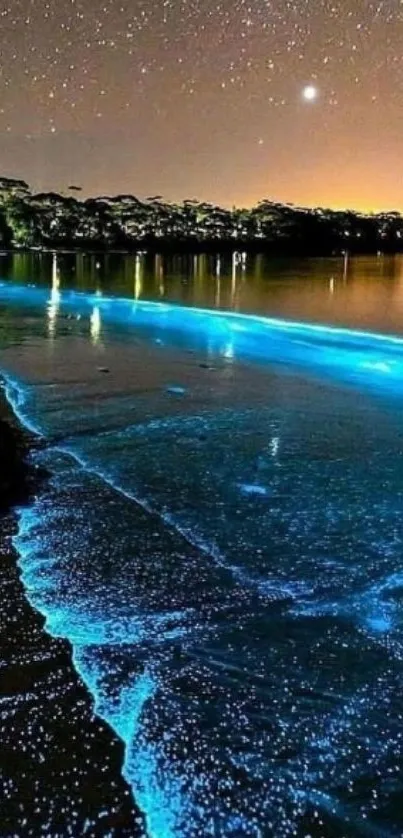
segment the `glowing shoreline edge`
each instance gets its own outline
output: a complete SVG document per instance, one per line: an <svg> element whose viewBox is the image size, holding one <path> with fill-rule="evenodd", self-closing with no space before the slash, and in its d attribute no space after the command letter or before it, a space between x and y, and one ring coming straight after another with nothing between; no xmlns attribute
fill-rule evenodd
<svg viewBox="0 0 403 838"><path fill-rule="evenodd" d="M24 519L35 520L33 508L19 509L19 529L12 542L20 558L18 562L26 596L31 606L45 618L45 629L51 636L64 638L69 643L74 668L86 686L94 702L94 713L107 724L124 745L124 757L121 771L132 792L133 799L143 815L149 838L179 838L183 833L178 825L183 819L184 802L181 790L177 785L175 778L171 777L169 788L159 785L157 778L157 746L153 747L148 743L144 746L138 736L141 729L141 712L147 701L152 698L158 688L158 681L151 671L146 671L138 677L132 687L124 690L118 707L106 706L98 687L97 678L85 662L85 643L75 643L66 631L61 630L51 611L41 607L26 587L27 576L24 562L27 556L20 543L21 535L30 530L30 524L24 524ZM100 469L88 463L77 453L67 446L55 444L49 450L61 453L76 463L83 471L96 477L111 489L134 503L150 515L158 515L167 527L175 532L192 547L206 554L218 565L224 568L238 578L242 578L242 570L228 563L215 545L209 545L200 539L192 537L192 533L186 528L179 526L169 514L160 515L146 499L124 489ZM46 435L24 413L23 406L25 401L24 384L8 374L1 372L5 385L4 390L7 400L20 423L32 433L42 439L46 439ZM137 746L136 759L132 759L134 742Z"/></svg>
<svg viewBox="0 0 403 838"><path fill-rule="evenodd" d="M38 603L34 592L30 591L28 582L29 570L26 564L31 552L21 542L21 538L28 534L37 519L34 507L18 508L19 529L11 541L19 556L18 563L26 597L31 606L45 618L45 629L52 637L62 637L70 646L73 666L85 685L93 701L94 714L103 720L122 742L124 751L121 773L128 784L135 804L143 814L147 838L181 838L186 835L183 825L186 799L175 776L170 775L165 783L158 780L158 746L141 740L141 714L148 700L152 699L158 689L158 677L150 667L137 677L135 682L121 691L118 704L109 705L100 688L98 670L86 662L86 643L74 641L51 610ZM92 467L67 447L52 445L49 450L64 454L86 472L95 476L115 491L134 502L150 514L157 514L149 503L119 486L99 469ZM6 397L19 421L33 433L44 439L44 435L24 414L24 386L8 375L4 375ZM218 563L236 574L240 570L225 563L224 559L197 539L193 539L188 531L180 527L168 515L162 517L166 525L175 530L190 544L208 554Z"/></svg>
<svg viewBox="0 0 403 838"><path fill-rule="evenodd" d="M149 670L137 678L133 687L124 689L118 708L105 707L97 682L97 678L83 662L84 644L75 644L66 632L56 631L51 612L39 606L24 583L24 561L26 557L20 543L21 536L30 529L30 525L24 524L24 519L36 521L33 507L17 508L19 528L11 540L19 556L18 563L26 597L32 608L45 618L45 629L50 636L61 637L70 645L73 666L93 699L94 713L108 725L123 744L124 755L121 772L131 791L134 802L143 815L148 837L153 838L179 838L175 821L179 820L181 808L180 793L173 783L169 790L170 807L168 809L166 796L156 780L156 750L149 745L143 746L135 736L141 727L140 720L143 707L156 691L159 685ZM45 435L23 413L24 393L22 386L7 374L2 373L6 398L19 422L38 438L45 439ZM153 509L144 501L121 488L99 470L92 468L73 452L62 446L52 446L52 450L65 454L87 473L94 475L115 491L134 502L151 514L155 514ZM136 759L139 765L138 772L130 768L134 740L137 746ZM182 532L183 537L190 543L189 538Z"/></svg>
<svg viewBox="0 0 403 838"><path fill-rule="evenodd" d="M60 304L85 305L103 307L113 317L119 305L129 306L131 313L141 312L172 313L180 315L183 331L194 327L194 322L204 318L226 324L231 320L242 321L238 331L246 331L250 325L263 326L277 332L306 334L312 337L324 335L328 338L354 338L356 351L358 342L371 341L381 345L401 349L403 359L403 339L398 337L334 327L295 322L233 312L185 307L160 302L134 301L126 298L102 297L96 294L86 294L79 292L61 292ZM74 646L69 640L72 651L72 659L77 671L86 684L94 700L94 711L107 722L124 744L125 754L122 773L132 789L134 798L143 812L148 829L148 834L154 838L171 838L179 834L175 828L175 803L166 815L166 822L161 822L161 798L157 799L164 790L156 788L152 767L154 754L140 750L138 757L141 767L140 789L137 780L129 770L131 739L127 738L129 731L125 731L127 720L122 706L123 713L110 714L102 705L102 697L97 690L96 681L80 659L84 647ZM30 431L43 439L46 435L25 415L24 408L25 401L23 385L4 372L6 397L19 421ZM12 297L22 300L31 298L30 302L40 305L49 301L49 291L30 287L12 286L0 282L0 299L4 290L6 299ZM133 687L133 699L137 714L132 721L134 727L139 722L142 706L152 696L157 685L150 673L144 673L144 677ZM96 475L116 491L120 492L150 512L154 512L147 503L123 490L98 470L92 468L66 447L53 445L51 449L66 454L77 462L85 471ZM389 368L381 362L369 364L371 371L390 372ZM43 612L50 635L50 615ZM39 610L30 597L26 589L26 595L34 609ZM125 312L125 320L135 327L136 323L129 320ZM181 532L182 536L191 543L187 533ZM20 567L25 557L20 551ZM173 522L166 519L166 525L175 526ZM122 705L126 704L126 696L122 694ZM328 349L334 349L330 340ZM160 326L168 326L164 320ZM352 348L347 339L348 349ZM314 343L310 346L316 348Z"/></svg>
<svg viewBox="0 0 403 838"><path fill-rule="evenodd" d="M174 777L169 777L170 785L159 783L157 777L158 747L141 741L141 713L148 700L152 698L158 688L158 679L149 667L138 677L133 685L122 690L117 706L108 706L99 687L97 672L85 660L86 643L74 643L66 633L59 630L57 625L53 626L56 631L52 631L52 614L37 604L34 597L24 585L26 598L33 608L45 617L45 628L51 636L62 637L69 643L74 668L85 684L93 700L94 713L105 722L122 742L125 752L120 772L131 789L133 800L143 814L147 837L152 838L179 838L187 834L180 825L183 820L183 798ZM155 512L147 503L121 488L99 470L88 465L77 455L66 447L54 445L50 450L62 453L81 466L83 470L96 476L117 492L134 501L147 511ZM23 408L24 398L24 387L7 375L2 377L6 383L5 392L12 409L18 403L15 413L23 424L33 433L43 435L34 425L24 418ZM24 561L29 555L29 550L24 553L19 544L19 538L30 531L31 523L35 523L35 512L33 507L19 509L19 531L13 539L13 543L20 557L18 562L23 583L25 572ZM311 788L305 799L335 815L338 804L335 798ZM367 823L365 832L367 836L389 836L389 832L377 830ZM354 812L349 812L346 822L351 825L355 820ZM184 538L192 543L185 531L181 531ZM165 522L180 531L169 519ZM197 548L202 548L201 543L196 543Z"/></svg>
<svg viewBox="0 0 403 838"><path fill-rule="evenodd" d="M56 308L52 316L92 319L95 310L105 323L139 330L148 329L155 344L165 345L164 335L169 335L169 344L175 346L179 337L180 349L185 335L200 350L231 362L236 360L279 365L294 372L298 369L308 370L315 375L323 372L349 384L362 384L371 389L387 389L395 395L403 393L403 337L321 324L294 321L232 311L201 308L156 301L138 300L122 297L103 296L101 292L60 291L47 288L33 285L17 285L0 280L0 302L47 310ZM185 393L183 389L171 388L170 392Z"/></svg>
<svg viewBox="0 0 403 838"><path fill-rule="evenodd" d="M18 561L27 598L33 608L41 613L45 619L45 628L51 636L62 637L69 643L74 667L86 686L94 702L94 713L105 722L122 742L124 749L124 755L121 773L131 789L133 800L143 814L147 837L152 838L180 838L186 834L182 827L186 801L175 777L170 776L167 783L162 784L158 781L157 763L158 747L141 741L141 713L148 700L152 699L158 688L158 679L151 670L144 671L130 688L123 689L118 706L107 706L100 690L96 673L86 664L85 657L86 644L74 642L66 631L62 631L51 611L38 604L24 582L27 578L24 562L30 552L22 549L19 540L24 531L30 529L30 521L35 519L35 511L31 507L19 510L19 531L12 541L20 557ZM92 474L115 491L135 503L151 515L157 514L150 503L121 487L99 469L93 467L67 446L51 445L52 451L64 454L88 474ZM45 435L24 414L24 385L7 374L3 374L6 397L19 421L33 433L44 439ZM242 571L225 561L224 557L212 546L192 537L189 531L179 526L169 514L161 516L166 526L174 530L189 544L208 555L219 565L223 566L236 577L242 576Z"/></svg>
<svg viewBox="0 0 403 838"><path fill-rule="evenodd" d="M127 297L115 296L106 296L100 293L91 293L62 290L58 291L60 304L67 303L82 302L106 308L110 305L130 305L133 312L137 310L151 310L177 313L185 315L184 320L186 326L186 315L203 316L224 321L228 319L244 321L248 324L256 323L271 329L300 332L330 336L339 336L345 339L349 337L360 340L367 340L399 346L403 350L403 337L393 334L387 334L336 326L277 318L228 310L211 309L194 306L184 306L178 303L169 303L151 300L133 300ZM32 285L19 285L0 280L0 297L6 300L11 297L36 297L38 303L48 301L51 289L39 287Z"/></svg>
<svg viewBox="0 0 403 838"><path fill-rule="evenodd" d="M359 380L370 386L403 389L403 337L326 325L292 321L230 311L185 306L163 302L104 296L100 292L88 293L73 291L62 291L31 285L18 285L0 281L0 300L11 304L48 310L52 309L53 316L84 318L91 320L95 311L106 323L128 328L149 329L155 343L163 346L165 342L159 335L170 334L169 342L176 346L178 336L190 335L191 342L203 351L231 361L244 359L267 363L286 365L291 369L325 370L348 382ZM184 338L180 336L179 347Z"/></svg>

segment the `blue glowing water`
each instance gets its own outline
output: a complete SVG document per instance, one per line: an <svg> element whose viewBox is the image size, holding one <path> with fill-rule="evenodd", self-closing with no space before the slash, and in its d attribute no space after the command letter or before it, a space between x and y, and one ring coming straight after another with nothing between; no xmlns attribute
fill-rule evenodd
<svg viewBox="0 0 403 838"><path fill-rule="evenodd" d="M25 587L32 603L46 616L48 632L71 640L75 665L96 699L96 708L126 744L124 772L146 817L148 833L155 838L198 836L402 835L403 712L400 705L403 683L402 455L403 339L351 331L73 293L66 294L2 284L0 288L2 359L9 399L24 422L50 442L35 458L52 471L51 483L30 508L21 510L17 543Z"/></svg>

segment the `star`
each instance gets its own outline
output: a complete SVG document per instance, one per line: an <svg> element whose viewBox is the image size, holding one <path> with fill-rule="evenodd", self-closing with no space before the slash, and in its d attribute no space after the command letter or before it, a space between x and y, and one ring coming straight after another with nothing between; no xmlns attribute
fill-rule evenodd
<svg viewBox="0 0 403 838"><path fill-rule="evenodd" d="M188 195L226 205L258 202L263 196L310 206L402 207L402 194L396 177L401 157L400 124L403 89L403 0L211 0L65 0L64 4L41 0L5 0L0 9L2 39L0 133L1 174L17 174L39 191L58 190L73 173L86 194L132 192L141 198L152 192L177 201ZM322 162L313 184L309 165L301 166L301 156L310 152L304 142L309 130L315 131L315 149ZM342 178L335 180L333 162L342 146L348 166ZM27 135L38 136L35 164L23 138ZM358 164L355 153L358 130L366 138ZM373 148L377 148L383 176L376 180ZM52 133L52 162L48 158L47 134ZM260 153L256 162L251 150L254 146Z"/></svg>
<svg viewBox="0 0 403 838"><path fill-rule="evenodd" d="M317 99L319 94L318 91L317 87L315 85L309 84L311 85L307 85L303 88L302 95L304 100L308 102L312 102L316 100Z"/></svg>

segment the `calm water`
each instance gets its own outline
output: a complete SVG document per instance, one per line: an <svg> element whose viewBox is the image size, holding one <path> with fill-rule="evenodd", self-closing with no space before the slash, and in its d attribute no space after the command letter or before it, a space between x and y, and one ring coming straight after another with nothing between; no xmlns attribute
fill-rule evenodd
<svg viewBox="0 0 403 838"><path fill-rule="evenodd" d="M163 838L174 836L401 836L403 778L403 575L402 562L403 516L403 339L387 336L402 333L402 260L266 264L258 259L234 267L222 261L218 279L214 260L170 261L112 257L108 260L19 256L5 257L0 295L1 366L7 378L9 398L25 422L48 438L48 448L35 456L53 472L50 484L30 509L21 511L17 544L27 596L46 617L48 630L71 640L76 666L96 699L97 709L126 743L123 771L146 818L148 835ZM311 325L314 321L349 326L348 331ZM231 308L232 315L205 309Z"/></svg>
<svg viewBox="0 0 403 838"><path fill-rule="evenodd" d="M94 292L99 290L133 299L149 299L180 303L185 305L227 309L248 313L259 313L305 321L331 323L382 332L401 332L403 328L403 256L373 258L337 259L272 260L263 256L243 258L242 253L232 257L184 256L171 258L142 254L138 256L111 255L106 257L89 255L58 255L57 262L51 254L0 255L0 276L20 282L61 283L61 287Z"/></svg>

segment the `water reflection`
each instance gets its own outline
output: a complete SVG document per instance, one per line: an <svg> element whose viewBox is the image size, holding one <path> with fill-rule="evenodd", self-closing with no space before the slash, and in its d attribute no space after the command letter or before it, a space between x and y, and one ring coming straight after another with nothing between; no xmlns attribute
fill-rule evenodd
<svg viewBox="0 0 403 838"><path fill-rule="evenodd" d="M134 297L136 300L141 298L142 294L143 284L142 267L140 254L136 254L135 261L135 272L134 293Z"/></svg>
<svg viewBox="0 0 403 838"><path fill-rule="evenodd" d="M90 333L92 342L94 345L98 344L100 340L101 330L101 315L99 307L94 307L92 313L90 317Z"/></svg>
<svg viewBox="0 0 403 838"><path fill-rule="evenodd" d="M252 256L242 253L211 255L207 254L167 256L142 253L129 255L114 253L105 255L83 254L5 254L0 261L0 276L15 281L47 285L51 289L48 310L49 335L54 334L60 290L71 288L115 294L129 298L163 300L181 304L264 314L295 320L315 321L383 332L403 332L403 256L351 257L320 259L271 259L263 254Z"/></svg>
<svg viewBox="0 0 403 838"><path fill-rule="evenodd" d="M51 291L47 308L48 324L48 333L50 338L54 338L56 330L57 320L60 304L60 281L61 281L59 268L58 264L57 255L53 253L52 262Z"/></svg>

